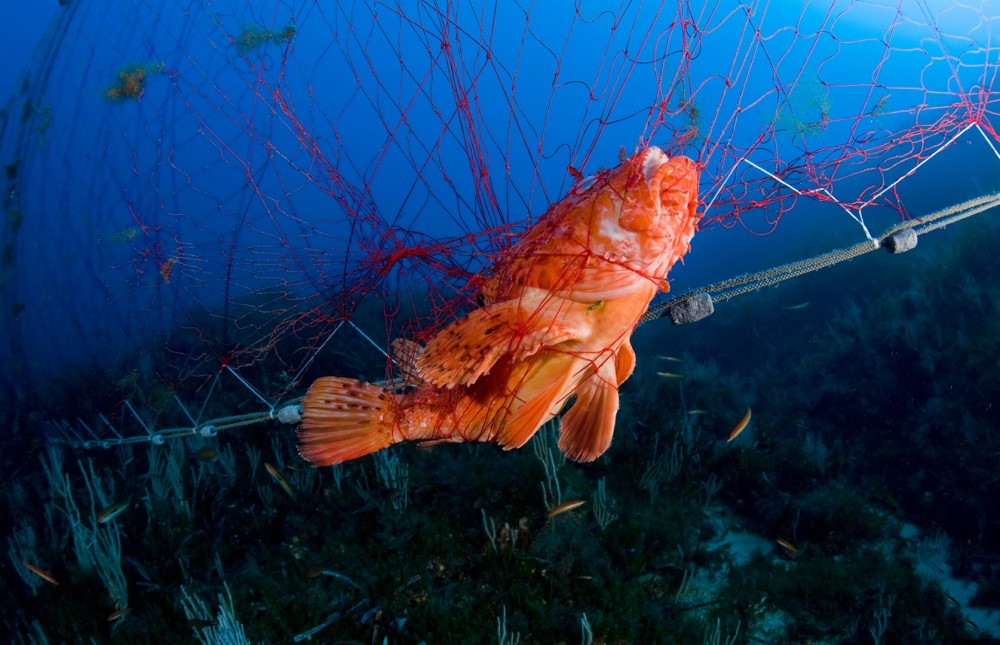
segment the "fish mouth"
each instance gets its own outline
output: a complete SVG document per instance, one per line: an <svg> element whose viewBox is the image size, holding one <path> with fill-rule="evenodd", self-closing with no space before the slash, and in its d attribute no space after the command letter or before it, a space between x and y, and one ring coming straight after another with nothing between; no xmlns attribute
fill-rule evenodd
<svg viewBox="0 0 1000 645"><path fill-rule="evenodd" d="M655 146L651 146L645 151L645 155L643 161L643 175L648 185L656 177L660 168L669 161L669 157L659 148Z"/></svg>
<svg viewBox="0 0 1000 645"><path fill-rule="evenodd" d="M633 216L629 228L633 230L646 230L655 237L662 237L676 235L687 242L693 234L698 217L696 209L698 204L698 168L694 161L682 155L668 157L659 147L649 147L642 158L642 169L645 179L652 210L647 216L649 220L648 225L643 229L640 222L642 218Z"/></svg>

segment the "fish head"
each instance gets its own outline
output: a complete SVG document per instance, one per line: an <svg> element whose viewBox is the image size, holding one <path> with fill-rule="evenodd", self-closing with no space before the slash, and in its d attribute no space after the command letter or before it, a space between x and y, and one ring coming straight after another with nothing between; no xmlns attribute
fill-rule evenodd
<svg viewBox="0 0 1000 645"><path fill-rule="evenodd" d="M623 161L620 166L607 174L603 184L595 187L600 194L594 197L598 222L592 220L589 247L598 255L632 269L653 280L662 282L671 266L690 249L690 242L696 231L699 216L697 212L699 171L695 162L684 156L669 157L658 147L649 147Z"/></svg>
<svg viewBox="0 0 1000 645"><path fill-rule="evenodd" d="M590 302L619 297L634 290L637 284L653 284L666 289L665 277L671 265L686 253L697 226L698 168L692 160L681 156L670 158L658 147L649 147L624 160L616 168L603 170L577 182L564 198L551 205L546 213L492 268L478 285L483 305L508 299L521 288L528 286L549 290L563 297L581 298Z"/></svg>
<svg viewBox="0 0 1000 645"><path fill-rule="evenodd" d="M660 148L653 146L639 152L621 165L617 174L610 182L622 195L621 210L618 223L623 229L656 238L673 237L679 232L687 235L687 242L693 236L698 218L697 214L699 173L695 162L685 156L668 157Z"/></svg>

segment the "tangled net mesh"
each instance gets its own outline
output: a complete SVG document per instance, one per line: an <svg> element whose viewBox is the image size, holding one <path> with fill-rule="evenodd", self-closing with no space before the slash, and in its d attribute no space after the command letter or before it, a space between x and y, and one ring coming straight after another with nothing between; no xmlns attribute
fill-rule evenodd
<svg viewBox="0 0 1000 645"><path fill-rule="evenodd" d="M334 3L303 0L258 3L179 1L161 3L73 2L62 8L0 120L0 156L4 165L0 323L4 383L14 397L45 392L69 364L106 371L124 403L138 372L168 390L210 391L223 369L239 375L267 401L282 397L316 374L315 360L345 322L383 348L396 336L425 339L476 303L470 283L583 174L616 164L620 151L652 145L696 159L702 169L703 231L735 228L767 237L793 212L829 212L863 237L873 221L897 222L976 194L942 194L940 204L907 201L907 179L927 171L936 156L996 163L996 51L990 44L996 22L987 4L968 3L935 12L924 2L839 2L790 12L779 2L630 3L596 9L585 3L448 2ZM387 357L348 368L385 373ZM155 415L157 406L147 395L141 416Z"/></svg>

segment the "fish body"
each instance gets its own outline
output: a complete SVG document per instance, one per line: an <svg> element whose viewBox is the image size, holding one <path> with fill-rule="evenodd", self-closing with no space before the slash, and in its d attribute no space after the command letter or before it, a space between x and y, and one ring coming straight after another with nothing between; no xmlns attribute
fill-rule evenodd
<svg viewBox="0 0 1000 645"><path fill-rule="evenodd" d="M482 306L444 328L423 347L409 340L395 343L396 359L409 389L400 393L349 378L323 377L314 381L302 403L303 418L299 432L301 456L318 466L350 460L403 441L495 442L508 449L521 447L575 395L575 403L561 416L559 446L569 458L580 461L596 460L610 445L618 404L618 387L632 374L636 358L628 339L656 293L669 289L665 278L672 265L688 251L697 226L698 169L693 161L684 157L670 158L653 146L577 185L548 211L478 282Z"/></svg>

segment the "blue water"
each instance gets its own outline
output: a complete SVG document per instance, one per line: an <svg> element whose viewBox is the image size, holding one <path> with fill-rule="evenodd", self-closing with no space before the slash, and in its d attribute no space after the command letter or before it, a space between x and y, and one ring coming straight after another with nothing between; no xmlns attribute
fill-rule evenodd
<svg viewBox="0 0 1000 645"><path fill-rule="evenodd" d="M704 218L689 255L670 274L671 295L877 238L889 226L998 190L999 162L993 129L994 23L988 5L942 10L846 3L789 13L782 5L657 7L465 6L416 3L402 8L364 3L79 3L5 12L0 96L9 96L0 124L3 192L0 371L6 540L3 631L25 642L214 640L233 614L253 642L286 642L330 620L314 637L325 641L480 642L503 640L497 621L527 642L621 642L698 642L717 628L740 642L913 642L1000 635L996 500L997 348L995 214L990 211L921 237L916 251L895 257L882 251L724 302L702 323L677 328L658 320L636 330L637 374L622 386L615 442L594 465L562 464L543 441L509 454L491 446L406 447L334 469L311 470L295 453L294 428L269 419L180 438L178 431L236 415L276 412L322 374L381 379L388 363L376 348L475 306L465 284L572 187L576 170L587 176L646 144L699 159ZM387 266L371 259L437 243L441 249ZM550 519L547 508L575 498L587 505ZM753 421L732 444L725 437L749 407ZM126 500L122 514L99 524L100 512ZM291 494L264 468L265 461L286 478Z"/></svg>

